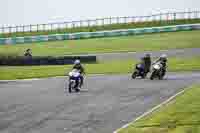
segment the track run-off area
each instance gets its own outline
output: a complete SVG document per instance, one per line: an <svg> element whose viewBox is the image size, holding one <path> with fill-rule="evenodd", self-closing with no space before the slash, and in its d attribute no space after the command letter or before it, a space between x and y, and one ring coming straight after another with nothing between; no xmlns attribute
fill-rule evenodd
<svg viewBox="0 0 200 133"><path fill-rule="evenodd" d="M167 74L164 80L135 79L134 81L129 74L115 75L91 75L86 76L85 83L80 93L75 93L69 94L68 92L64 92L64 89L67 84L67 77L41 79L39 80L29 80L7 81L0 81L0 133L110 133L130 122L147 111L166 100L177 93L183 90L184 88L200 81L200 72L189 72L185 73L167 73Z"/></svg>

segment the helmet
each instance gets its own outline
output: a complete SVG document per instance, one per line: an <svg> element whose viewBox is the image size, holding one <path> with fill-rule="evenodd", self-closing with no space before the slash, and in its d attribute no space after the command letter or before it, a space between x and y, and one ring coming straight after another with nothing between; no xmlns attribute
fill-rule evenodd
<svg viewBox="0 0 200 133"><path fill-rule="evenodd" d="M152 55L149 53L145 53L145 57L150 57Z"/></svg>
<svg viewBox="0 0 200 133"><path fill-rule="evenodd" d="M74 65L80 64L80 60L75 60L74 64L76 64Z"/></svg>
<svg viewBox="0 0 200 133"><path fill-rule="evenodd" d="M29 49L26 50L27 52L31 50L32 49L27 48Z"/></svg>
<svg viewBox="0 0 200 133"><path fill-rule="evenodd" d="M167 57L167 55L165 54L163 54L159 57L162 58L166 59Z"/></svg>

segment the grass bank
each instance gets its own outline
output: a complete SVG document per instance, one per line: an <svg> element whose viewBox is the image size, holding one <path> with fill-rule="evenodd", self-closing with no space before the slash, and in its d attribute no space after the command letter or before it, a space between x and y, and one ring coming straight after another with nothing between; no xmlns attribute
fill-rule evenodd
<svg viewBox="0 0 200 133"><path fill-rule="evenodd" d="M23 79L26 78L40 78L45 77L62 76L70 71L72 67L71 65L65 65L63 66L21 66L5 67L7 66L0 67L0 80ZM88 74L111 74L128 73L132 72L133 67L136 63L138 61L132 60L124 60L122 61L100 62L96 64L85 64L86 72ZM169 60L168 71L199 71L200 69L200 62L199 57L194 57L185 59L181 58L170 58Z"/></svg>
<svg viewBox="0 0 200 133"><path fill-rule="evenodd" d="M191 87L185 92L169 103L158 110L152 113L152 114L141 119L135 123L120 131L117 133L199 133L200 131L200 102L199 104L200 98L199 96L200 92L200 83L199 85L195 85Z"/></svg>
<svg viewBox="0 0 200 133"><path fill-rule="evenodd" d="M1 45L0 48L0 54L5 55L12 55L10 56L19 55L23 55L25 49L30 48L32 49L32 52L34 56L59 56L75 54L89 54L117 52L140 51L154 51L171 49L194 48L199 48L200 46L200 31L184 31L180 32L167 33L157 34L152 34L136 36L117 37L107 38L92 39L80 40L56 41L54 42L46 42L30 44L7 45Z"/></svg>

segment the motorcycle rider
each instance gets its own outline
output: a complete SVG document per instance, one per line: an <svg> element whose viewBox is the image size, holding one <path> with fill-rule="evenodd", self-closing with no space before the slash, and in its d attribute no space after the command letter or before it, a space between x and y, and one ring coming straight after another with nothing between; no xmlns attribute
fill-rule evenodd
<svg viewBox="0 0 200 133"><path fill-rule="evenodd" d="M83 79L84 81L83 74L85 74L85 72L84 68L81 64L80 60L75 60L74 64L73 69L75 69L79 70L80 74L80 88L83 84Z"/></svg>
<svg viewBox="0 0 200 133"><path fill-rule="evenodd" d="M162 66L163 64L162 75L164 76L166 72L167 63L168 59L167 61L167 55L166 54L162 54L154 63L154 64L158 62L161 62Z"/></svg>
<svg viewBox="0 0 200 133"><path fill-rule="evenodd" d="M28 48L25 52L24 55L26 57L32 57L31 49Z"/></svg>
<svg viewBox="0 0 200 133"><path fill-rule="evenodd" d="M149 71L150 73L151 63L151 55L149 53L145 53L144 58L143 56L144 65L145 69L144 67L145 71L146 75Z"/></svg>

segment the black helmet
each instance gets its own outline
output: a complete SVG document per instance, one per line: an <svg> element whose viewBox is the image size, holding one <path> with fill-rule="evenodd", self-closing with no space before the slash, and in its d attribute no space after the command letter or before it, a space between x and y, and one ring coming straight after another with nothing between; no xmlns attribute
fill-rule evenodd
<svg viewBox="0 0 200 133"><path fill-rule="evenodd" d="M27 52L31 50L29 47L26 51L27 51Z"/></svg>
<svg viewBox="0 0 200 133"><path fill-rule="evenodd" d="M145 53L145 57L149 57L147 58L151 57L151 54L150 53Z"/></svg>

